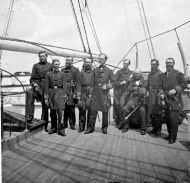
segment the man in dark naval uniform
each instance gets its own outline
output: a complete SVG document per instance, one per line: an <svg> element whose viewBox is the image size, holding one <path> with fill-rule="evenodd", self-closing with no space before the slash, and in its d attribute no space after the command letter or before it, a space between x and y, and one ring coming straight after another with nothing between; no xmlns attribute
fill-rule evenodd
<svg viewBox="0 0 190 183"><path fill-rule="evenodd" d="M33 120L34 112L34 104L35 98L38 102L39 100L42 104L42 114L41 119L45 121L45 131L49 131L47 130L48 122L48 109L44 101L44 82L46 73L52 70L53 68L51 63L47 62L47 53L44 51L40 51L38 55L40 61L33 66L31 78L30 79L30 83L32 87L27 92L27 97L26 102L27 100L26 109L27 118L28 122L29 122Z"/></svg>
<svg viewBox="0 0 190 183"><path fill-rule="evenodd" d="M132 62L128 59L124 59L123 62L123 68L117 71L115 75L116 81L117 81L114 88L114 99L115 111L114 111L116 119L116 127L120 127L121 125L121 120L120 118L121 114L121 110L124 105L125 104L126 104L129 97L128 84L129 86L129 79L132 75L132 71L129 68L130 62Z"/></svg>
<svg viewBox="0 0 190 183"><path fill-rule="evenodd" d="M98 112L98 111L102 111L102 117L103 115L102 124L102 130L103 134L107 134L108 122L108 111L110 107L109 89L113 88L113 84L116 82L115 77L113 73L105 64L107 60L107 55L103 53L99 55L99 61L100 63L99 67L95 68L93 71L91 85L92 88L93 86L93 93L92 95L93 99L91 111L90 121L88 129L84 132L86 134L91 133L94 131L96 119Z"/></svg>
<svg viewBox="0 0 190 183"><path fill-rule="evenodd" d="M67 58L66 56L66 61L65 68L64 68L60 71L63 72L65 75L66 81L66 85L68 96L67 101L65 106L64 117L64 124L66 129L68 126L68 121L69 119L69 123L72 130L76 130L75 126L76 120L75 109L75 105L77 102L77 100L80 100L81 91L80 74L79 69L78 69L72 65L73 63L73 58L68 56Z"/></svg>
<svg viewBox="0 0 190 183"><path fill-rule="evenodd" d="M144 79L139 69L136 69L133 74L128 87L128 91L130 92L130 100L123 106L121 114L122 128L122 133L124 133L128 131L130 124L135 125L140 125L141 131L141 135L145 135L146 133L147 124L146 123L146 114L145 97L147 92L146 89ZM129 118L125 119L130 113L131 115Z"/></svg>
<svg viewBox="0 0 190 183"><path fill-rule="evenodd" d="M58 59L54 59L52 62L53 66L53 71L51 71L46 74L45 83L45 101L46 105L50 105L50 108L52 112L52 114L55 114L56 118L56 120L54 117L54 120L51 120L51 128L49 132L49 134L57 133L62 136L66 136L65 131L63 120L63 115L65 107L66 93L66 83L64 73L59 71L59 68L60 62ZM57 122L57 116L58 118L58 125Z"/></svg>
<svg viewBox="0 0 190 183"><path fill-rule="evenodd" d="M89 123L91 110L92 98L92 87L90 86L92 77L92 61L89 59L85 59L83 67L80 74L81 76L81 99L78 103L79 113L79 129L78 131L79 133L85 130L86 123L87 121L87 128L89 127ZM86 112L87 114L87 120L86 117Z"/></svg>
<svg viewBox="0 0 190 183"><path fill-rule="evenodd" d="M149 75L148 76L147 88L149 95L148 110L148 114L150 117L153 129L152 130L150 133L154 134L156 136L161 136L161 128L162 124L160 111L160 102L159 98L160 84L162 73L159 69L159 61L156 59L152 59L151 62L151 71Z"/></svg>
<svg viewBox="0 0 190 183"><path fill-rule="evenodd" d="M174 69L175 62L174 58L167 58L166 61L166 71L167 72L163 73L161 83L161 88L165 98L167 108L166 109L166 122L168 133L169 135L165 138L169 140L169 144L173 144L176 141L177 137L178 128L180 111L183 107L182 99L181 96L181 92L185 89L186 85L185 81L184 76L180 71Z"/></svg>

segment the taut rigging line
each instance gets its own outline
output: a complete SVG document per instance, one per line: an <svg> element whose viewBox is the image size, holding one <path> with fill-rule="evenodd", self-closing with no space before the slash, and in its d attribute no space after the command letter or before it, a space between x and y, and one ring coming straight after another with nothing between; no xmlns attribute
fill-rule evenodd
<svg viewBox="0 0 190 183"><path fill-rule="evenodd" d="M102 53L101 48L97 35L96 31L92 18L90 10L88 5L87 2L85 6L83 2L84 1L81 1L84 9L85 14L90 26L92 32L98 48L100 53ZM88 13L87 15L86 8L88 12ZM88 16L89 13L89 18Z"/></svg>
<svg viewBox="0 0 190 183"><path fill-rule="evenodd" d="M152 39L162 35L166 34L170 32L175 31L181 27L189 23L190 23L190 20L184 23L179 25L180 26L175 27L172 29L170 29L166 31L155 35L150 37L151 38L144 39L137 42L135 42L135 43L127 52L124 56L119 62L117 65L118 67L119 65L127 56L135 46L136 45L146 41L149 39ZM113 70L114 72L116 68L114 68Z"/></svg>
<svg viewBox="0 0 190 183"><path fill-rule="evenodd" d="M75 10L74 5L72 0L70 0L70 2L72 9L75 20L77 27L80 37L84 51L85 53L86 51L86 50L84 42L80 28L77 17Z"/></svg>
<svg viewBox="0 0 190 183"><path fill-rule="evenodd" d="M142 0L141 2L141 5L143 12L146 25L149 38L152 50L154 58L156 58L156 57L153 45L151 38L150 32L147 19L146 16L143 4Z"/></svg>
<svg viewBox="0 0 190 183"><path fill-rule="evenodd" d="M89 53L91 54L91 51L88 38L85 25L83 17L81 8L80 3L80 1L78 0L78 3L80 12L83 25L85 35L87 43Z"/></svg>
<svg viewBox="0 0 190 183"><path fill-rule="evenodd" d="M143 28L143 32L144 30L145 37L147 40L147 41L146 41L149 54L151 60L151 54L150 49L147 37L145 26L144 24L142 15L140 7L139 0L137 0L137 3L139 10L141 21Z"/></svg>

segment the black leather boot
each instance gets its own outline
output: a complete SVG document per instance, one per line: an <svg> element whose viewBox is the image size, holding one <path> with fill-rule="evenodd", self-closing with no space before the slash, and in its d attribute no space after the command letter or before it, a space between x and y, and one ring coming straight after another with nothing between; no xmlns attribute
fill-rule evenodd
<svg viewBox="0 0 190 183"><path fill-rule="evenodd" d="M58 135L65 136L66 136L65 129L61 129L63 130L58 131Z"/></svg>

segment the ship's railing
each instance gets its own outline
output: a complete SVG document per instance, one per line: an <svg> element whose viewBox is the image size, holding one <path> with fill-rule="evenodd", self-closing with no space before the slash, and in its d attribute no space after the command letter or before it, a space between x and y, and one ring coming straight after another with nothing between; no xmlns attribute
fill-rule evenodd
<svg viewBox="0 0 190 183"><path fill-rule="evenodd" d="M22 83L18 78L18 77L9 72L5 70L0 68L1 74L1 84L2 82L2 76L3 76L2 74L3 72L8 73L8 74L16 79L22 88L24 90L21 92L16 92L18 93L10 92L3 92L1 89L1 134L2 140L4 139L3 132L4 132L3 128L4 118L4 97L12 95L15 95L19 93L25 94L25 107L26 105L25 110L25 129L27 132L27 119L26 112L27 108L26 101L26 94L27 90L24 87ZM9 135L11 138L12 132L12 120L9 120Z"/></svg>

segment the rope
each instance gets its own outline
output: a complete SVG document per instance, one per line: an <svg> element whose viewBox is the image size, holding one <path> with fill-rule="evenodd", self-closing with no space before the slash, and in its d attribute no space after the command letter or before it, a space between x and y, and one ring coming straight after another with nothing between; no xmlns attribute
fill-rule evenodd
<svg viewBox="0 0 190 183"><path fill-rule="evenodd" d="M96 31L92 18L90 10L88 4L86 4L86 7L83 2L82 0L82 3L84 10L85 13L90 26L91 30L93 34L93 36L95 40L100 53L102 53L101 48L97 35ZM86 9L87 8L88 13L87 15ZM88 16L89 13L89 18Z"/></svg>
<svg viewBox="0 0 190 183"><path fill-rule="evenodd" d="M146 39L136 42L129 50L124 56L118 64L117 67L123 60L130 52L134 47L136 44L139 44L148 40L148 39L152 39L157 37L168 33L172 31L174 31L189 23L190 23L190 20L178 26L173 28L174 29L170 29L166 31L155 35ZM115 70L114 68L113 72Z"/></svg>
<svg viewBox="0 0 190 183"><path fill-rule="evenodd" d="M86 50L84 42L80 28L77 17L73 3L73 2L74 1L70 0L71 8L72 6L73 13L77 27L80 37L84 51L85 53L86 51Z"/></svg>
<svg viewBox="0 0 190 183"><path fill-rule="evenodd" d="M154 58L156 58L156 57L153 45L152 41L150 37L151 37L150 34L150 32L147 20L144 8L142 1L141 0L141 5L143 12L146 25L148 34L150 39L150 42L153 54Z"/></svg>
<svg viewBox="0 0 190 183"><path fill-rule="evenodd" d="M125 0L123 0L124 8L124 13L125 11L124 15L126 20L126 27L128 32L130 44L131 47L132 44L132 40L130 28L129 24L128 15L128 11L127 6L125 2Z"/></svg>
<svg viewBox="0 0 190 183"><path fill-rule="evenodd" d="M92 61L93 63L94 61L92 55L92 53L90 47L88 38L85 25L83 17L81 8L80 3L80 1L78 0L79 7L81 15L81 18L82 20L85 33L87 43L90 56L90 57Z"/></svg>
<svg viewBox="0 0 190 183"><path fill-rule="evenodd" d="M91 52L91 51L89 43L87 34L85 25L83 17L81 8L80 3L80 1L78 0L78 3L80 11L82 21L85 34L86 39L89 52L90 54Z"/></svg>
<svg viewBox="0 0 190 183"><path fill-rule="evenodd" d="M144 33L145 35L146 40L147 38L147 36L145 26L143 20L141 11L139 3L139 0L137 0L137 2L139 10L141 20L143 28ZM149 54L151 60L151 55L150 48L148 42L148 40L146 41Z"/></svg>
<svg viewBox="0 0 190 183"><path fill-rule="evenodd" d="M147 40L148 39L156 38L157 37L163 35L172 31L176 31L174 30L177 29L189 23L190 23L190 21L188 21L172 29L170 29L164 32L158 34L146 39L136 42L136 44L142 43L143 42Z"/></svg>
<svg viewBox="0 0 190 183"><path fill-rule="evenodd" d="M83 59L81 60L79 60L75 62L72 63L75 64L83 61ZM62 69L60 68L65 68L65 66L61 66L58 68Z"/></svg>
<svg viewBox="0 0 190 183"><path fill-rule="evenodd" d="M119 65L125 58L135 46L137 44L134 44L128 51L121 60L115 67L113 70L113 73L117 67L118 68Z"/></svg>
<svg viewBox="0 0 190 183"><path fill-rule="evenodd" d="M121 69L120 67L111 65L109 64L104 64L106 65L114 68ZM98 63L100 62L96 60L95 60L94 61Z"/></svg>

